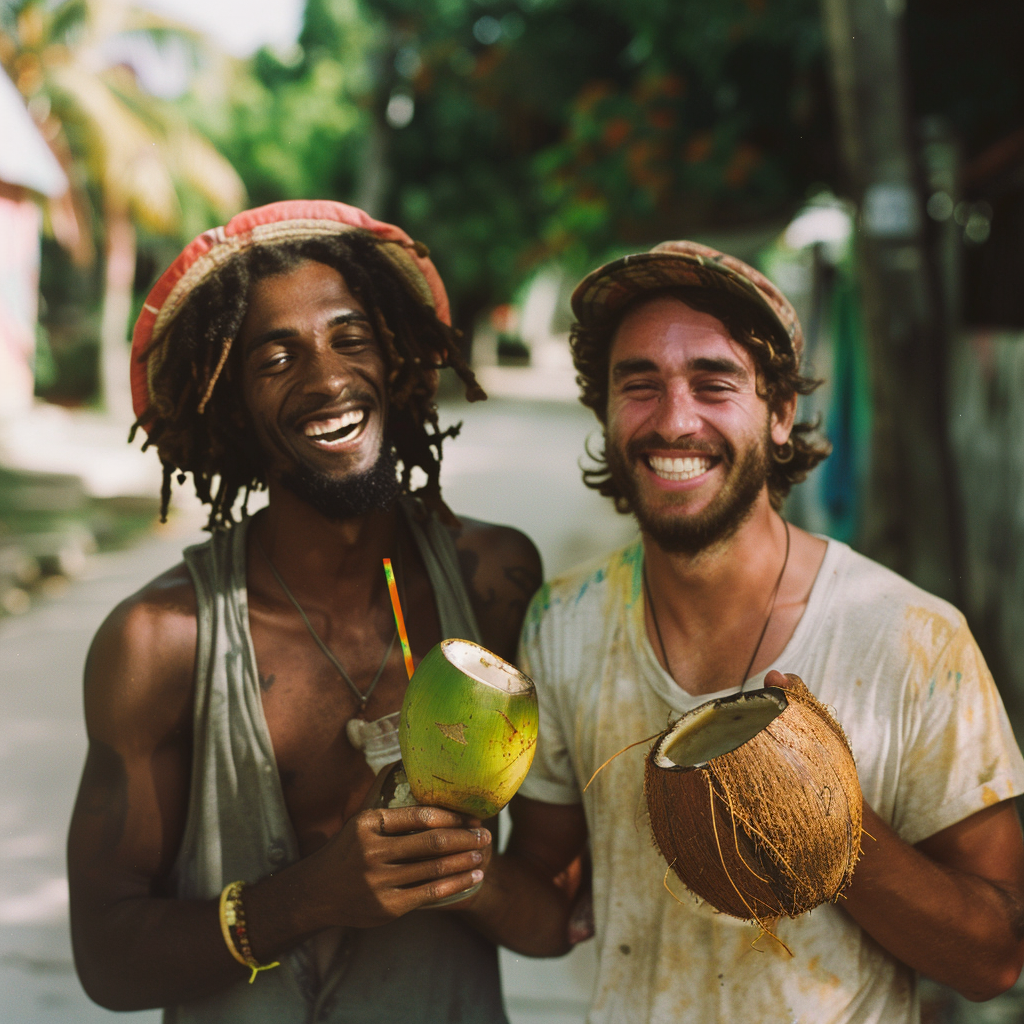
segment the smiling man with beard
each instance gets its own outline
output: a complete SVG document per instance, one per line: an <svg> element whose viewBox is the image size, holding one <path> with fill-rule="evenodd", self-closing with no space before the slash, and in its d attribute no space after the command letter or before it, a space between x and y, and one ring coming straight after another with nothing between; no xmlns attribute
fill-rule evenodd
<svg viewBox="0 0 1024 1024"><path fill-rule="evenodd" d="M470 927L461 908L431 909L478 884L488 863L491 835L480 822L432 807L379 807L370 792L377 772L398 757L397 721L407 679L381 564L393 561L416 662L445 636L474 640L507 658L513 656L527 601L540 582L540 561L530 540L512 529L456 518L440 498L439 473L442 441L434 399L441 367L452 366L472 399L484 397L460 355L443 285L424 248L399 229L337 202L286 202L252 210L197 238L160 278L143 307L133 338L133 395L139 424L164 463L164 511L173 481L191 473L198 496L210 506L211 539L114 610L97 634L86 665L85 704L89 750L68 839L72 934L78 973L89 996L113 1010L165 1007L166 1021L267 1024L344 1021L505 1024L494 946ZM269 505L251 518L244 513L249 491L266 487Z"/></svg>
<svg viewBox="0 0 1024 1024"><path fill-rule="evenodd" d="M693 242L672 242L597 269L574 292L573 354L585 403L605 428L604 459L584 479L637 518L642 537L628 548L544 585L528 611L518 663L535 678L541 702L541 731L534 766L512 805L513 831L507 853L492 862L471 913L494 939L532 956L562 953L578 933L578 914L561 874L589 840L593 863L593 906L599 965L590 1024L794 1024L911 1024L918 1021L917 971L936 978L973 999L987 999L1015 983L1024 957L1024 843L1012 798L1024 790L1024 764L984 661L958 611L841 544L794 528L779 515L785 496L829 451L807 423L795 423L798 397L816 385L800 372L802 333L792 306L771 282L742 262ZM780 671L796 673L839 720L852 745L865 801L863 855L841 901L773 926L781 943L668 887L670 875L644 820L643 759L651 742L672 721L708 700L755 687L787 684Z"/></svg>

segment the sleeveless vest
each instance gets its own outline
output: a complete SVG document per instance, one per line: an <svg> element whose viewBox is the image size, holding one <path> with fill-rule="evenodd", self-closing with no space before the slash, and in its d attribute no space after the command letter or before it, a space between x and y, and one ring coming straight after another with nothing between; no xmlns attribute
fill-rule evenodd
<svg viewBox="0 0 1024 1024"><path fill-rule="evenodd" d="M181 899L213 899L230 880L254 882L299 860L298 845L287 811L264 713L248 619L246 580L246 521L184 552L196 591L198 629L196 663L192 772L186 825L171 879ZM206 998L164 1010L164 1024L440 1024L509 1024L503 1011L496 948L451 912L421 910L378 928L344 928L326 973L318 969L315 942L301 944L280 957L281 967L260 973L253 985L244 979ZM442 635L479 641L479 629L463 583L452 538L435 517L421 518L409 499L401 505L433 586Z"/></svg>

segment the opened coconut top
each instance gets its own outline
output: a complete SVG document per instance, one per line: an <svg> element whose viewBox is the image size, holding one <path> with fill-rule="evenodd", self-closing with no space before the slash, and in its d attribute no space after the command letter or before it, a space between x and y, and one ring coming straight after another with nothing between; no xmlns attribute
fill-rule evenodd
<svg viewBox="0 0 1024 1024"><path fill-rule="evenodd" d="M786 709L788 701L783 688L769 687L763 689L708 701L684 715L662 739L654 753L654 762L661 768L696 768L741 746L759 733Z"/></svg>
<svg viewBox="0 0 1024 1024"><path fill-rule="evenodd" d="M459 670L482 684L512 695L530 692L534 688L531 680L512 665L478 644L460 639L446 639L441 642L441 649L447 661Z"/></svg>

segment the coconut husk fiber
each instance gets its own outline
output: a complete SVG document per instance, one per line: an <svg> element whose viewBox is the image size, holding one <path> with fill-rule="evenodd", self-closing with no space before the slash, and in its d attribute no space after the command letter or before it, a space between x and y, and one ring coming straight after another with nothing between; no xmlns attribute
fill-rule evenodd
<svg viewBox="0 0 1024 1024"><path fill-rule="evenodd" d="M646 758L644 787L655 843L672 870L691 891L722 913L759 923L763 927L782 916L795 917L824 902L834 900L850 880L860 852L862 799L854 761L843 729L796 676L789 676L791 688L770 688L706 703L682 718L659 738ZM676 764L665 754L679 750L678 737L688 729L697 738L703 725L692 728L692 716L704 713L701 723L730 712L737 719L757 701L773 701L775 707L757 713L776 716L741 745L695 764Z"/></svg>

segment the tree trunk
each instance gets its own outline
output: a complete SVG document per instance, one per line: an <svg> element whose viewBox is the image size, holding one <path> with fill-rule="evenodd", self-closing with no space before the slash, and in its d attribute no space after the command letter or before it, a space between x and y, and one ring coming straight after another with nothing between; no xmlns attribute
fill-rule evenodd
<svg viewBox="0 0 1024 1024"><path fill-rule="evenodd" d="M859 546L868 554L930 591L962 604L964 593L962 523L946 415L947 342L949 326L925 234L920 180L911 132L902 45L902 0L822 0L825 33L830 50L842 154L850 190L859 210L858 258L872 371L873 437L869 492Z"/></svg>
<svg viewBox="0 0 1024 1024"><path fill-rule="evenodd" d="M129 425L133 419L130 386L130 353L128 341L136 257L136 243L135 230L126 211L112 211L108 209L105 221L106 236L105 259L105 284L100 333L100 358L101 398L108 415L114 419Z"/></svg>

